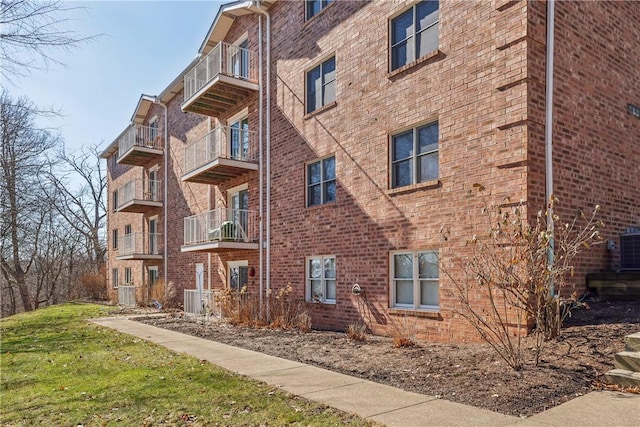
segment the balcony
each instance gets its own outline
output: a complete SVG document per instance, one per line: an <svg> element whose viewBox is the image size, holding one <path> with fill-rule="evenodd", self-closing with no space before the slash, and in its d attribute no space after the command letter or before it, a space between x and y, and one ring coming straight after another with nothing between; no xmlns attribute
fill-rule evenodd
<svg viewBox="0 0 640 427"><path fill-rule="evenodd" d="M218 252L230 250L259 250L258 236L258 212L254 211L235 209L219 208L205 213L184 218L184 244L181 249L182 252L199 251L204 252Z"/></svg>
<svg viewBox="0 0 640 427"><path fill-rule="evenodd" d="M148 233L137 232L128 234L118 239L118 251L116 259L121 260L161 260L163 257L159 245L161 237L160 233Z"/></svg>
<svg viewBox="0 0 640 427"><path fill-rule="evenodd" d="M135 125L129 128L123 136L118 141L118 154L117 163L138 166L142 166L147 164L152 160L157 160L162 157L163 153L161 138L156 127L140 126Z"/></svg>
<svg viewBox="0 0 640 427"><path fill-rule="evenodd" d="M231 108L240 104L251 94L259 90L257 71L258 67L258 58L256 53L240 47L220 42L190 71L184 76L184 101L181 107L183 111L217 117Z"/></svg>
<svg viewBox="0 0 640 427"><path fill-rule="evenodd" d="M248 172L258 170L258 159L255 133L241 128L220 126L214 129L201 139L185 147L185 173L182 177L182 181L210 184L219 184L228 179L235 178Z"/></svg>
<svg viewBox="0 0 640 427"><path fill-rule="evenodd" d="M122 187L118 191L116 212L148 213L163 206L161 195L161 180L134 179L128 182Z"/></svg>

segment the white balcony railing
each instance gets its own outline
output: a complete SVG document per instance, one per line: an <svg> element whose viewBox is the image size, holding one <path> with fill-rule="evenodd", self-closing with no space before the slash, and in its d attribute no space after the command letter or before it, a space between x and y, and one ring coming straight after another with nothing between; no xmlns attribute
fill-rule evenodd
<svg viewBox="0 0 640 427"><path fill-rule="evenodd" d="M118 287L118 304L122 306L133 307L131 306L136 306L135 290L135 286L130 286L124 285Z"/></svg>
<svg viewBox="0 0 640 427"><path fill-rule="evenodd" d="M134 179L124 184L125 185L118 190L118 196L117 205L122 206L136 200L158 202L162 201L161 194L161 180Z"/></svg>
<svg viewBox="0 0 640 427"><path fill-rule="evenodd" d="M219 158L224 158L248 162L258 162L258 156L256 149L256 136L254 132L234 127L220 126L211 131L201 139L185 147L185 173L191 172Z"/></svg>
<svg viewBox="0 0 640 427"><path fill-rule="evenodd" d="M158 129L155 127L134 125L130 127L128 131L118 140L118 158L120 158L128 152L132 147L137 146L158 149L162 149L161 139L158 133Z"/></svg>
<svg viewBox="0 0 640 427"><path fill-rule="evenodd" d="M188 315L201 316L209 317L210 316L215 316L219 317L221 313L219 300L216 297L216 292L209 290L189 289L191 290L184 290L184 313Z"/></svg>
<svg viewBox="0 0 640 427"><path fill-rule="evenodd" d="M184 101L187 101L202 88L220 74L243 80L257 82L258 78L257 73L257 57L256 53L240 47L220 42L190 71L184 76Z"/></svg>
<svg viewBox="0 0 640 427"><path fill-rule="evenodd" d="M136 232L127 234L119 238L118 245L118 252L117 256L140 255L160 255L161 253L160 247L161 239L161 235L158 233L149 233Z"/></svg>
<svg viewBox="0 0 640 427"><path fill-rule="evenodd" d="M258 211L254 211L235 209L219 208L205 213L184 218L184 246L212 242L219 242L224 241L253 243L258 241Z"/></svg>

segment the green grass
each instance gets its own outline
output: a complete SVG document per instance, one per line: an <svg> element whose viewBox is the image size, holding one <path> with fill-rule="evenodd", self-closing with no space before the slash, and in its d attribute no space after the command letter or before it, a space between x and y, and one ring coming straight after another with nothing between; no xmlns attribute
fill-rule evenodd
<svg viewBox="0 0 640 427"><path fill-rule="evenodd" d="M369 425L364 420L285 393L265 384L253 381L188 356L176 354L160 346L86 322L88 318L109 315L109 307L79 303L50 307L0 320L1 342L0 425L110 426L193 425L269 425Z"/></svg>

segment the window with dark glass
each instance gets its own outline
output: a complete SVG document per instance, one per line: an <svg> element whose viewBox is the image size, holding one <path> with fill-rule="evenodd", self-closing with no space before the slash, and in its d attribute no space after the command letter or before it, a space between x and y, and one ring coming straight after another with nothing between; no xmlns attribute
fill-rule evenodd
<svg viewBox="0 0 640 427"><path fill-rule="evenodd" d="M335 100L336 96L336 66L335 57L332 57L306 73L306 112L310 113L321 107L329 104Z"/></svg>
<svg viewBox="0 0 640 427"><path fill-rule="evenodd" d="M332 156L309 164L307 166L307 206L313 206L336 201L336 184L335 161L335 157Z"/></svg>
<svg viewBox="0 0 640 427"><path fill-rule="evenodd" d="M317 14L323 9L330 4L334 0L305 0L305 8L306 20L308 20Z"/></svg>
<svg viewBox="0 0 640 427"><path fill-rule="evenodd" d="M395 70L420 58L438 49L439 39L439 2L436 0L431 1L423 1L416 4L402 14L391 20L391 71Z"/></svg>
<svg viewBox="0 0 640 427"><path fill-rule="evenodd" d="M395 188L437 179L439 175L438 140L438 122L414 128L392 136L391 141L391 187Z"/></svg>

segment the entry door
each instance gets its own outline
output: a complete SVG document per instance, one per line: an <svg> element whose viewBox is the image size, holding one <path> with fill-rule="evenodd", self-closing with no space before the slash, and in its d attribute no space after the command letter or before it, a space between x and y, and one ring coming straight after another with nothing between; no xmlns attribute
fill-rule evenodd
<svg viewBox="0 0 640 427"><path fill-rule="evenodd" d="M157 219L154 218L149 220L149 253L152 254L156 254L158 253L157 248Z"/></svg>
<svg viewBox="0 0 640 427"><path fill-rule="evenodd" d="M248 117L235 122L230 125L230 145L229 150L230 154L230 158L237 160L248 161L249 152L249 126Z"/></svg>
<svg viewBox="0 0 640 427"><path fill-rule="evenodd" d="M233 261L228 263L228 285L231 290L240 291L243 287L248 285L248 261Z"/></svg>
<svg viewBox="0 0 640 427"><path fill-rule="evenodd" d="M155 171L149 171L148 190L147 188L146 200L150 200L154 201L158 200L157 194L158 190L157 179L157 171L153 170Z"/></svg>
<svg viewBox="0 0 640 427"><path fill-rule="evenodd" d="M247 79L249 71L249 53L247 49L248 47L248 41L246 40L237 46L231 46L228 48L232 50L231 54L232 74L236 77Z"/></svg>
<svg viewBox="0 0 640 427"><path fill-rule="evenodd" d="M228 206L232 209L229 212L229 220L235 223L237 230L237 238L241 240L246 240L248 231L248 215L249 203L248 190L244 189L234 193L230 193Z"/></svg>

